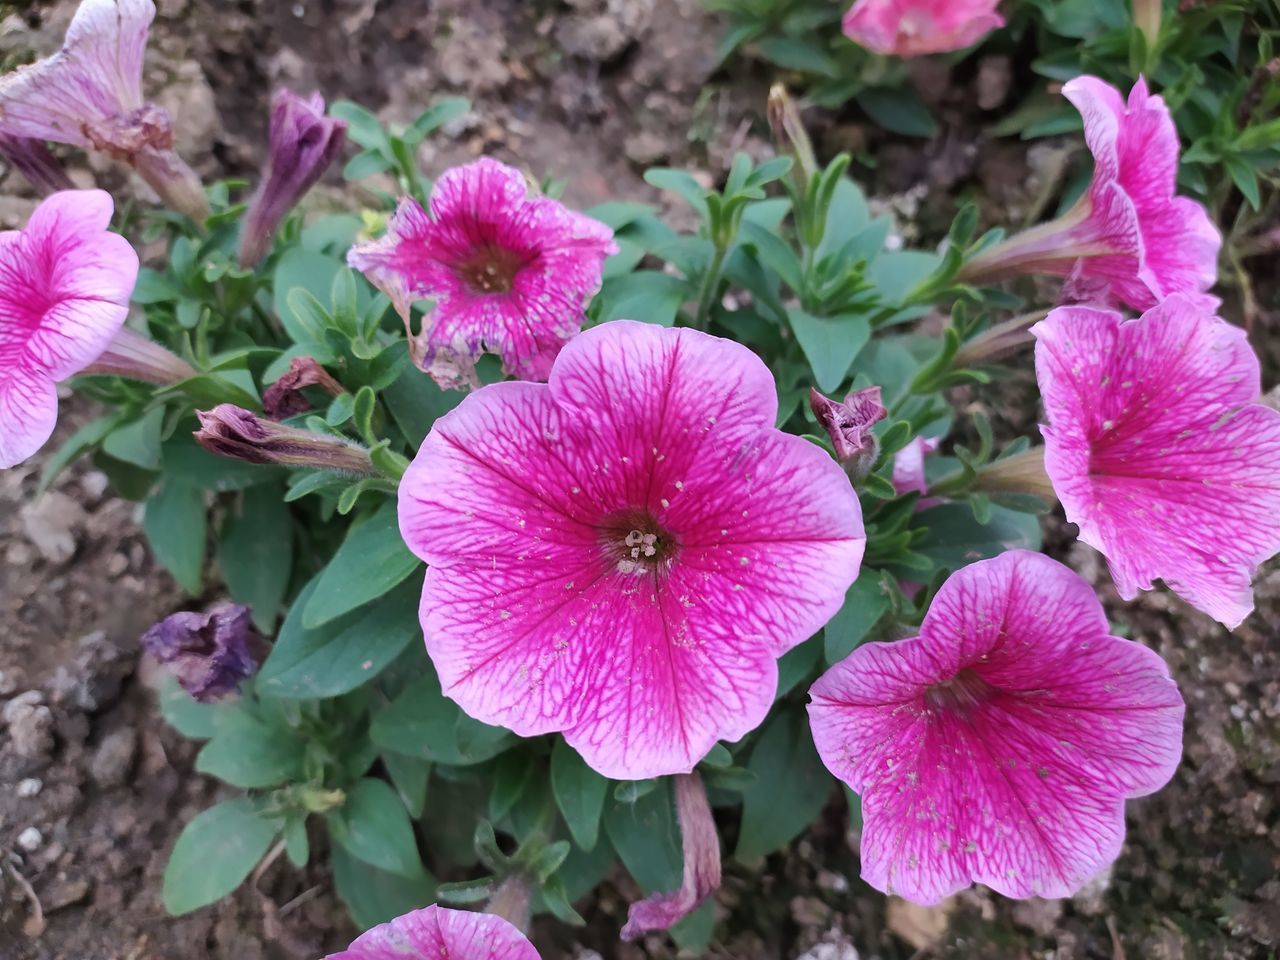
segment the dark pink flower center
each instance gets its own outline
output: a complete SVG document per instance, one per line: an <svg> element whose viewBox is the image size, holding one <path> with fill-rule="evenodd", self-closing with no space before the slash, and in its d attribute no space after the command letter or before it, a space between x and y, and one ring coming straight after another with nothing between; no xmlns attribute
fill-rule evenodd
<svg viewBox="0 0 1280 960"><path fill-rule="evenodd" d="M610 518L601 525L601 544L609 564L621 573L641 574L662 571L671 564L677 545L675 537L645 511L633 511Z"/></svg>
<svg viewBox="0 0 1280 960"><path fill-rule="evenodd" d="M929 706L953 712L966 713L988 701L994 691L993 687L984 680L972 668L963 668L953 677L946 681L927 687L925 693L925 700Z"/></svg>
<svg viewBox="0 0 1280 960"><path fill-rule="evenodd" d="M529 263L531 258L523 252L490 244L486 244L476 249L471 255L453 265L454 273L476 294L493 294L510 292L517 274Z"/></svg>

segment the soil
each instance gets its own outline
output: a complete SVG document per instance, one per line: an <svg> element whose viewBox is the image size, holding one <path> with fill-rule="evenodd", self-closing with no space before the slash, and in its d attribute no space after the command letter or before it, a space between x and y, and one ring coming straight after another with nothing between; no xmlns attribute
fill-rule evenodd
<svg viewBox="0 0 1280 960"><path fill-rule="evenodd" d="M163 866L181 825L220 796L220 786L192 770L194 747L167 728L156 710L153 673L140 657L137 638L156 618L217 598L190 599L149 560L133 504L113 496L92 464L76 465L33 503L41 457L0 477L0 960L305 960L345 946L354 934L319 862L300 874L279 860L229 899L179 920L167 917L158 899ZM407 122L439 96L466 94L473 112L421 151L428 171L488 152L564 182L566 200L583 208L607 198L663 201L640 177L649 164L685 164L714 181L736 149L767 153L759 110L769 76L748 66L716 74L712 58L720 27L692 0L162 0L147 69L148 91L175 114L181 151L207 176L252 176L261 159L270 90L279 84L359 101L392 122ZM1108 878L1069 902L1008 902L979 889L932 909L887 900L857 880L856 838L837 790L821 820L794 847L755 870L729 861L717 903L724 937L709 952L714 958L840 960L942 957L1076 960L1248 960L1275 956L1280 942L1280 570L1273 564L1258 580L1258 613L1232 635L1163 592L1121 604L1100 560L1054 516L1045 519L1049 549L1097 585L1113 619L1167 658L1188 703L1184 762L1173 782L1157 795L1130 803L1127 846ZM885 138L845 114L821 121L822 142L868 152L879 160L867 187L919 234L936 237L962 194L978 194L996 219L1033 216L1065 148L983 142L968 101L994 110L1007 92L1007 65L986 62L962 77L919 76L921 89L934 90L949 133L927 148ZM622 946L615 938L634 890L621 874L583 905L585 931L539 924L534 934L544 957L671 957L665 937ZM0 60L56 49L76 3L59 0L0 10ZM979 392L957 391L958 405L981 405L1011 434L1033 423L1037 395L1025 355L1010 380ZM35 201L12 176L0 181L0 227L22 223ZM1280 304L1274 289L1263 292L1255 343L1275 343ZM94 414L87 401L64 399L59 439ZM79 161L76 179L122 185L119 172Z"/></svg>

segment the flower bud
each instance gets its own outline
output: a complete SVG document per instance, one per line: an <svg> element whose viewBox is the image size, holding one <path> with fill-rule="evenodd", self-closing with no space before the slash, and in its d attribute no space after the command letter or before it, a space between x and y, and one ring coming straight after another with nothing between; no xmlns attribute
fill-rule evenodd
<svg viewBox="0 0 1280 960"><path fill-rule="evenodd" d="M1132 8L1134 24L1144 37L1148 54L1155 49L1159 41L1162 16L1162 0L1133 0Z"/></svg>
<svg viewBox="0 0 1280 960"><path fill-rule="evenodd" d="M252 463L300 468L313 468L358 475L377 475L367 450L352 442L333 436L286 426L258 416L249 411L231 404L222 404L209 411L196 411L202 428L194 433L195 439L206 449L215 454Z"/></svg>
<svg viewBox="0 0 1280 960"><path fill-rule="evenodd" d="M159 344L127 327L122 326L104 352L83 371L89 375L119 376L160 385L174 384L195 376L199 373L187 362Z"/></svg>
<svg viewBox="0 0 1280 960"><path fill-rule="evenodd" d="M319 179L341 151L345 142L347 126L345 121L326 117L324 99L318 93L304 99L285 88L275 94L272 107L268 161L263 180L252 200L244 221L239 258L242 267L254 266L266 255L279 224L302 197Z"/></svg>
<svg viewBox="0 0 1280 960"><path fill-rule="evenodd" d="M151 627L140 639L144 650L169 668L183 689L195 699L204 703L216 701L236 691L240 685L257 668L249 644L254 640L248 607L230 605L206 613L188 612L175 613Z"/></svg>
<svg viewBox="0 0 1280 960"><path fill-rule="evenodd" d="M874 424L888 416L881 400L881 387L875 386L851 392L842 403L829 399L813 388L810 394L810 406L819 423L826 429L835 450L836 458L854 479L859 479L872 469L879 454L879 443L872 430Z"/></svg>
<svg viewBox="0 0 1280 960"><path fill-rule="evenodd" d="M311 409L312 405L301 392L304 388L313 386L322 388L332 396L336 397L346 392L345 388L322 367L315 359L309 356L301 356L293 359L288 370L274 383L266 389L263 398L264 411L271 419L282 420Z"/></svg>
<svg viewBox="0 0 1280 960"><path fill-rule="evenodd" d="M767 119L776 144L783 153L792 157L795 163L794 174L798 187L803 191L818 168L813 148L797 107L782 84L774 84L770 91L767 104Z"/></svg>
<svg viewBox="0 0 1280 960"><path fill-rule="evenodd" d="M75 185L59 162L48 149L44 141L27 137L0 134L0 157L25 177L31 185L44 194L48 195L64 190L73 189Z"/></svg>

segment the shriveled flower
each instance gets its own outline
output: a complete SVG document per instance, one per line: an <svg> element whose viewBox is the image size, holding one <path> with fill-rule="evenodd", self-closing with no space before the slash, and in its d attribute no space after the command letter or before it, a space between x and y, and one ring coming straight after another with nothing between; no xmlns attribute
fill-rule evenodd
<svg viewBox="0 0 1280 960"><path fill-rule="evenodd" d="M875 888L923 904L935 903L976 881L1010 897L1061 897L1073 894L1117 857L1124 837L1124 799L1154 792L1170 779L1180 758L1183 702L1160 656L1137 643L1109 635L1107 616L1089 584L1060 563L1028 551L1012 551L958 570L939 590L915 639L862 645L814 683L809 713L817 750L830 771L862 795L861 877Z"/></svg>
<svg viewBox="0 0 1280 960"><path fill-rule="evenodd" d="M776 388L768 368L746 347L695 331L616 320L578 335L561 351L546 385L512 381L483 387L436 423L399 486L400 529L410 549L429 563L420 612L427 644L445 692L473 717L528 736L559 730L597 772L623 780L689 772L718 739L736 740L761 723L775 695L778 657L813 634L837 611L858 571L865 543L859 505L848 479L830 456L807 441L775 430Z"/></svg>
<svg viewBox="0 0 1280 960"><path fill-rule="evenodd" d="M988 33L1004 25L1005 21L997 12L999 0L858 0L843 18L843 32L855 43L879 54L906 57L960 50L975 44Z"/></svg>
<svg viewBox="0 0 1280 960"><path fill-rule="evenodd" d="M311 409L311 404L301 392L306 387L318 387L335 397L345 392L345 388L312 357L303 356L292 359L289 369L265 390L263 397L263 407L268 417L279 420L287 418Z"/></svg>
<svg viewBox="0 0 1280 960"><path fill-rule="evenodd" d="M172 125L164 109L144 101L141 86L143 61L149 27L156 13L153 0L82 0L59 53L0 77L0 134L68 144L105 153L133 167L169 205L199 221L208 213L200 181L174 151Z"/></svg>
<svg viewBox="0 0 1280 960"><path fill-rule="evenodd" d="M586 305L601 285L604 259L618 251L610 228L547 197L529 194L528 184L520 171L487 157L447 171L435 184L428 213L412 197L403 198L383 238L355 246L347 260L391 298L406 321L415 362L445 388L478 384L473 367L483 351L500 355L505 373L522 379L545 380L562 345L582 327ZM410 329L409 306L413 301L430 298L436 302L418 335Z"/></svg>
<svg viewBox="0 0 1280 960"><path fill-rule="evenodd" d="M719 887L721 879L721 861L718 834L705 788L700 776L695 772L673 778L676 810L682 838L683 870L681 887L675 891L654 894L629 906L627 922L620 934L624 941L636 940L649 931L667 930L694 911Z"/></svg>
<svg viewBox="0 0 1280 960"><path fill-rule="evenodd" d="M0 468L11 467L33 455L50 438L57 420L56 382L83 371L103 353L124 324L140 261L126 239L107 230L114 209L111 197L101 190L58 192L41 203L23 230L0 233Z"/></svg>
<svg viewBox="0 0 1280 960"><path fill-rule="evenodd" d="M1179 149L1178 135L1163 98L1150 94L1143 78L1136 82L1126 104L1119 91L1097 78L1083 75L1065 84L1062 91L1083 115L1086 141L1093 156L1096 170L1089 188L1066 215L1016 235L967 262L959 277L966 282L979 283L1023 273L1045 273L1072 277L1076 287L1095 288L1104 283L1111 297L1142 311L1174 293L1205 294L1215 282L1221 236L1203 207L1193 200L1175 196Z"/></svg>
<svg viewBox="0 0 1280 960"><path fill-rule="evenodd" d="M345 951L327 956L326 960L539 960L539 954L525 936L507 920L490 914L456 910L430 905L368 930L354 941Z"/></svg>
<svg viewBox="0 0 1280 960"><path fill-rule="evenodd" d="M305 98L281 88L273 98L269 138L269 153L264 178L250 204L243 223L239 259L241 266L249 267L257 264L269 250L276 231L286 215L315 184L341 152L346 138L347 122L326 116L324 98L317 93Z"/></svg>
<svg viewBox="0 0 1280 960"><path fill-rule="evenodd" d="M201 427L193 435L199 444L214 454L251 463L299 468L313 468L354 475L372 475L376 473L367 449L340 437L283 425L231 404L221 404L209 411L196 411Z"/></svg>
<svg viewBox="0 0 1280 960"><path fill-rule="evenodd" d="M63 190L73 189L75 185L59 162L50 152L44 141L27 137L8 135L0 132L0 158L22 174L33 187L47 195Z"/></svg>
<svg viewBox="0 0 1280 960"><path fill-rule="evenodd" d="M881 387L875 386L850 392L842 403L832 400L811 388L810 406L819 423L826 431L833 445L837 459L853 477L859 478L872 468L879 453L879 444L872 427L888 415L881 399Z"/></svg>
<svg viewBox="0 0 1280 960"><path fill-rule="evenodd" d="M188 612L175 613L151 627L140 639L144 650L171 670L178 682L192 697L201 702L216 701L238 690L241 683L255 671L256 663L249 647L253 636L249 609L242 606L230 605L206 613Z"/></svg>
<svg viewBox="0 0 1280 960"><path fill-rule="evenodd" d="M1124 321L1118 313L1080 306L1058 308L1035 327L1037 376L1047 415L1045 467L1069 520L1080 526L1080 538L1106 555L1119 595L1130 600L1158 578L1192 604L1228 626L1237 626L1253 608L1251 577L1257 566L1280 551L1280 413L1260 403L1260 367L1243 331L1220 320L1184 296L1174 296L1136 319Z"/></svg>

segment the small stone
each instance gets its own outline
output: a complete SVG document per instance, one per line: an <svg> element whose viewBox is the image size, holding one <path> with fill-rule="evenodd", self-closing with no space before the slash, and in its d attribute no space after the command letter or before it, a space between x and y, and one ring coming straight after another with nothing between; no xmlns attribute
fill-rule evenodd
<svg viewBox="0 0 1280 960"><path fill-rule="evenodd" d="M950 913L955 909L955 898L950 898L935 906L923 906L893 896L889 901L886 914L886 923L890 931L918 950L930 949L938 944L946 934Z"/></svg>
<svg viewBox="0 0 1280 960"><path fill-rule="evenodd" d="M643 167L651 166L668 155L668 144L663 138L651 131L642 130L627 137L624 142L624 151L627 157L634 163Z"/></svg>
<svg viewBox="0 0 1280 960"><path fill-rule="evenodd" d="M133 727L122 727L108 734L98 746L90 763L90 773L94 781L103 788L112 788L122 785L126 780L137 751L137 733Z"/></svg>
<svg viewBox="0 0 1280 960"><path fill-rule="evenodd" d="M82 878L71 880L64 877L60 877L41 893L41 903L46 913L50 913L83 902L87 897L91 889L88 881Z"/></svg>
<svg viewBox="0 0 1280 960"><path fill-rule="evenodd" d="M9 737L15 753L22 758L30 760L44 760L50 756L54 746L53 727L54 719L52 713L43 703L43 695L38 690L30 690L16 697L6 703L0 716L9 731Z"/></svg>
<svg viewBox="0 0 1280 960"><path fill-rule="evenodd" d="M1010 58L1004 55L985 56L980 61L976 83L977 101L979 108L987 111L997 109L1006 101L1012 85L1012 66Z"/></svg>
<svg viewBox="0 0 1280 960"><path fill-rule="evenodd" d="M79 532L88 518L80 505L66 495L58 491L50 491L38 500L23 507L20 513L25 534L43 558L53 564L63 564L75 555Z"/></svg>
<svg viewBox="0 0 1280 960"><path fill-rule="evenodd" d="M43 842L43 837L40 831L34 827L28 827L19 834L17 838L17 844L23 851L32 852L38 849Z"/></svg>
<svg viewBox="0 0 1280 960"><path fill-rule="evenodd" d="M108 490L110 482L106 474L97 470L91 470L79 478L79 485L88 503L95 504L101 500Z"/></svg>
<svg viewBox="0 0 1280 960"><path fill-rule="evenodd" d="M42 781L36 778L27 778L20 781L15 788L16 795L20 798L30 798L38 796L43 787Z"/></svg>
<svg viewBox="0 0 1280 960"><path fill-rule="evenodd" d="M1063 911L1063 901L1032 898L1014 904L1012 911L1013 921L1020 926L1027 928L1041 936L1048 937L1055 931Z"/></svg>

